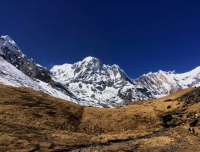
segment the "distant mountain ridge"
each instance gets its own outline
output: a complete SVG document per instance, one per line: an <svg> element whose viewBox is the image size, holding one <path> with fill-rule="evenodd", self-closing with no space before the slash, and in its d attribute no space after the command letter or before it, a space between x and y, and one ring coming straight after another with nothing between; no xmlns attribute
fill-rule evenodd
<svg viewBox="0 0 200 152"><path fill-rule="evenodd" d="M179 90L191 87L200 86L200 66L190 71L185 73L179 74L174 71L168 72L162 71L160 70L157 72L145 74L134 80L138 85L141 85L145 87L156 97L161 97L175 92Z"/></svg>
<svg viewBox="0 0 200 152"><path fill-rule="evenodd" d="M189 87L200 86L200 67L186 73L178 74L174 71L170 72L160 71L153 73L152 72L143 75L136 79L132 80L119 66L115 65L109 66L102 63L97 58L91 57L87 57L81 61L71 64L56 65L50 70L40 65L35 63L33 59L29 59L19 48L15 42L8 36L1 36L0 41L0 63L0 83L16 86L24 86L45 92L53 96L69 100L86 106L109 107L114 107L123 106L133 101L155 98L170 94L178 90ZM6 72L6 75L2 74Z"/></svg>

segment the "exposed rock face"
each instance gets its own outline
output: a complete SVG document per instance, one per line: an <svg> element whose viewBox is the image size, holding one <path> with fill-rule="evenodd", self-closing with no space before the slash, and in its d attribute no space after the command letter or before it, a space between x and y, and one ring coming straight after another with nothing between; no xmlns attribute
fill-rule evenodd
<svg viewBox="0 0 200 152"><path fill-rule="evenodd" d="M193 127L197 125L198 121L197 119L195 120L194 120L189 124L191 128L192 127Z"/></svg>
<svg viewBox="0 0 200 152"><path fill-rule="evenodd" d="M78 100L66 87L59 83L54 81L51 77L50 72L48 69L40 65L35 63L33 59L30 59L23 53L22 52L14 41L8 36L1 36L0 41L0 56L3 57L6 61L10 63L25 74L31 78L37 79L50 84L51 86L74 99Z"/></svg>
<svg viewBox="0 0 200 152"><path fill-rule="evenodd" d="M185 103L185 105L188 105L186 106L194 104L198 102L200 102L200 87L197 88L190 92L185 94L182 96L176 99L179 101L181 101Z"/></svg>
<svg viewBox="0 0 200 152"><path fill-rule="evenodd" d="M40 83L39 87L44 81L45 85L49 85L55 89L54 97L58 91L72 98L82 105L104 107L116 107L125 105L132 101L149 99L166 95L170 94L184 88L195 86L200 86L200 66L189 72L181 74L177 74L175 71L171 72L157 71L159 72L153 73L151 72L138 78L139 79L131 80L126 74L119 66L115 65L111 66L105 65L99 60L93 57L88 57L81 61L74 64L64 64L60 66L55 66L50 70L34 62L33 59L29 59L25 54L23 54L15 42L8 36L2 36L0 39L0 57L3 57L6 61L10 63L29 77L33 79L36 83ZM5 72L1 70L0 74ZM51 94L54 90L50 90Z"/></svg>
<svg viewBox="0 0 200 152"><path fill-rule="evenodd" d="M186 73L178 74L174 71L170 72L160 71L153 73L151 72L147 74L145 74L134 80L135 83L142 86L146 88L151 92L153 96L157 97L161 97L175 92L181 89L187 88L190 87L200 86L200 67L198 67L193 70Z"/></svg>
<svg viewBox="0 0 200 152"><path fill-rule="evenodd" d="M143 86L145 86L156 96L157 96L161 95L166 94L166 95L177 91L180 88L176 88L174 83L172 81L168 80L167 79L161 72L159 72L155 74L153 73L149 73L151 74L144 75L135 80L137 84L139 84ZM163 85L166 84L168 85Z"/></svg>
<svg viewBox="0 0 200 152"><path fill-rule="evenodd" d="M169 127L174 126L174 121L172 115L167 114L167 115L162 116L162 120L164 128L165 127Z"/></svg>
<svg viewBox="0 0 200 152"><path fill-rule="evenodd" d="M61 66L56 66L50 71L46 68L34 62L33 59L30 59L24 54L22 52L14 41L8 36L2 36L0 39L0 56L10 63L29 77L34 79L36 83L41 81L47 83L55 89L65 94L74 99L82 105L114 107L125 105L129 102L137 100L144 99L152 98L151 93L144 87L136 85L133 82L125 73L124 71L120 69L117 65L109 66L103 64L97 59L92 57L88 57L83 60L72 65L70 64L65 64Z"/></svg>
<svg viewBox="0 0 200 152"><path fill-rule="evenodd" d="M63 91L57 90L54 88L47 83L41 81L37 79L33 79L24 74L23 72L19 70L10 63L1 57L0 58L0 84L11 85L11 86L20 87L27 87L40 91L44 92L52 96L58 97L63 99L72 101L77 102L75 99L63 92L64 89L61 90Z"/></svg>
<svg viewBox="0 0 200 152"><path fill-rule="evenodd" d="M8 36L2 36L0 39L0 56L1 56L7 61L12 64L18 69L20 70L28 76L32 78L35 78L40 80L44 82L49 82L51 79L50 73L48 69L37 64L31 59L28 59L26 55L21 52L21 51L14 41Z"/></svg>
<svg viewBox="0 0 200 152"><path fill-rule="evenodd" d="M88 57L81 61L74 64L64 64L60 66L55 66L51 69L52 75L55 81L59 81L66 86L83 101L88 101L94 104L105 105L109 106L114 107L125 105L128 101L134 101L136 100L152 98L151 93L144 87L138 86L140 85L135 85L133 81L126 75L124 71L120 69L117 65L110 66L102 64L99 60L93 57Z"/></svg>

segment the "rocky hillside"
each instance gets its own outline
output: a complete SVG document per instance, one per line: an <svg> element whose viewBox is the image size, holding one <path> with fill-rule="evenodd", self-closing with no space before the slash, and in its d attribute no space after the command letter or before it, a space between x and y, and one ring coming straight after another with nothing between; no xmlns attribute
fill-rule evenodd
<svg viewBox="0 0 200 152"><path fill-rule="evenodd" d="M42 92L36 91L23 87L24 88L0 85L0 114L0 149L3 151L54 151L86 151L90 152L95 151L104 152L109 151L113 152L118 151L128 151L126 152L136 151L140 152L147 151L165 151L172 152L176 151L191 152L195 152L200 149L199 142L199 134L200 132L199 121L200 109L199 111L200 101L187 104L188 99L192 99L192 95L195 93L194 100L199 100L195 95L199 96L199 88L193 89L182 90L169 96L158 99L134 102L125 107L115 108L105 108L87 107L53 97ZM195 127L195 134L188 133L188 127Z"/></svg>

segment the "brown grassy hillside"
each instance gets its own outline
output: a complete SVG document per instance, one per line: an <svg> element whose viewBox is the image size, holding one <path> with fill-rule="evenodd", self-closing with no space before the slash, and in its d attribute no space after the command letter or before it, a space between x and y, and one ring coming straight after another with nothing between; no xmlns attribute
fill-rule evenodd
<svg viewBox="0 0 200 152"><path fill-rule="evenodd" d="M1 151L46 151L82 151L86 150L89 151L156 151L198 151L199 147L198 143L200 139L198 134L200 131L197 123L195 127L196 133L194 134L189 134L187 130L190 123L196 120L194 113L200 114L198 98L195 98L193 103L189 104L190 99L193 101L192 96L188 99L184 94L193 91L193 88L180 91L169 96L158 99L134 102L127 106L113 109L107 108L84 107L74 103L52 97L44 93L25 88L18 88L2 85L0 85L0 147ZM197 92L193 97L198 97Z"/></svg>

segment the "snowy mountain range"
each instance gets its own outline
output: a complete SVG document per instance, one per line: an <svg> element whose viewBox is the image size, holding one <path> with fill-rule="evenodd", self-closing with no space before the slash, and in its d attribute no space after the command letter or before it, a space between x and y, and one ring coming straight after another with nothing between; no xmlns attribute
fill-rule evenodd
<svg viewBox="0 0 200 152"><path fill-rule="evenodd" d="M175 92L179 90L191 87L200 86L200 66L190 71L185 73L179 74L174 71L171 71L167 72L159 70L158 72L153 73L151 72L147 74L145 74L134 80L136 83L145 87L152 93L154 97L161 97Z"/></svg>
<svg viewBox="0 0 200 152"><path fill-rule="evenodd" d="M54 81L59 82L63 84L78 97L84 102L88 102L92 105L110 106L112 107L121 106L127 104L127 102L132 101L139 100L140 98L147 99L152 97L150 92L145 88L141 86L137 85L126 75L124 71L120 69L117 65L110 66L102 64L99 60L93 57L88 57L81 61L74 64L64 64L59 66L55 66L50 70L52 74Z"/></svg>
<svg viewBox="0 0 200 152"><path fill-rule="evenodd" d="M29 87L33 89L42 91L56 97L72 101L86 106L109 107L116 107L125 105L130 102L138 100L142 100L164 96L184 88L196 86L200 86L200 66L191 71L186 73L178 74L174 71L170 72L158 71L159 72L145 74L134 80L130 79L128 75L117 65L109 66L102 63L97 58L91 57L87 57L81 61L71 64L56 65L50 70L40 65L35 63L33 59L29 59L20 49L14 41L8 36L1 36L0 41L0 83L15 86Z"/></svg>

